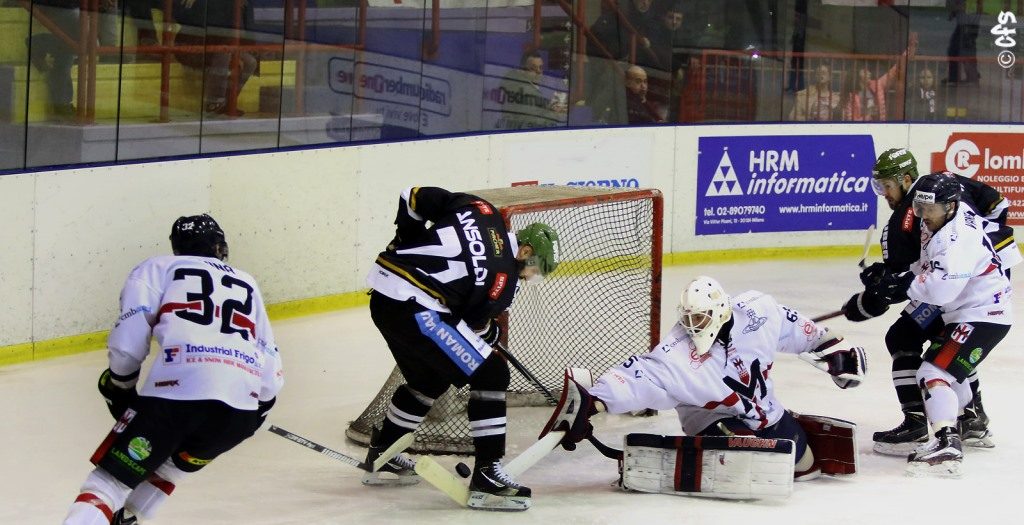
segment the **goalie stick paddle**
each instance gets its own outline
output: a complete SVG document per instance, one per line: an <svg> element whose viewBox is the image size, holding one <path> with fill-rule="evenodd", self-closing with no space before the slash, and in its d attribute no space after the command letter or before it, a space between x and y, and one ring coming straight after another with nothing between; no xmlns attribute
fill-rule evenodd
<svg viewBox="0 0 1024 525"><path fill-rule="evenodd" d="M275 425L270 425L267 430L272 433L326 456L348 464L369 472L374 472L378 470L393 457L412 445L415 438L413 433L405 434L390 447L381 454L377 460L371 465L345 454L332 449L286 430Z"/></svg>

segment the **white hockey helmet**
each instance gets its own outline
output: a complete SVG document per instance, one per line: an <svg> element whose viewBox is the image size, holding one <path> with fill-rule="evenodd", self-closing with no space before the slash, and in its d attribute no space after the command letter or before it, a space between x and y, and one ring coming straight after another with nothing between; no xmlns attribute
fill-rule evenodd
<svg viewBox="0 0 1024 525"><path fill-rule="evenodd" d="M703 355L709 351L723 326L731 318L732 312L731 300L729 296L715 279L705 276L700 276L695 279L682 291L678 308L679 320L693 340L698 354Z"/></svg>

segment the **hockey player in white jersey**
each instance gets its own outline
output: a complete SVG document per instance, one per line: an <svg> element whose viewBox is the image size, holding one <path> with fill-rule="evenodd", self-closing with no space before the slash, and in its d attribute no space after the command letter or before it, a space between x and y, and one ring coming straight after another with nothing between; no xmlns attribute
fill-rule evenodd
<svg viewBox="0 0 1024 525"><path fill-rule="evenodd" d="M679 320L661 342L650 352L632 357L603 374L590 389L567 376L563 398L543 433L553 430L568 431L561 444L569 450L593 431L588 417L600 411L620 414L640 409L677 410L684 434L691 436L745 436L793 440L796 448L794 474L798 480L817 478L819 468L801 424L776 396L771 372L777 352L796 354L829 374L840 388L857 387L865 374L865 356L863 348L847 346L838 334L816 324L796 311L779 304L769 295L756 291L748 291L730 298L716 280L702 276L690 283L682 293L679 308Z"/></svg>
<svg viewBox="0 0 1024 525"><path fill-rule="evenodd" d="M966 380L1006 335L1012 322L1011 286L1001 259L985 231L985 222L975 211L961 203L963 187L951 174L940 173L921 177L916 186L913 212L922 220L921 258L911 266L911 271L900 273L887 272L881 279L881 286L890 297L939 306L944 326L939 336L926 351L916 375L917 382L924 391L925 412L933 433L932 438L908 457L908 473L958 477L963 459L961 438L956 421L973 396Z"/></svg>
<svg viewBox="0 0 1024 525"><path fill-rule="evenodd" d="M78 525L133 524L152 517L180 481L254 434L269 412L283 383L280 360L261 294L252 276L225 263L229 250L222 230L213 218L206 214L176 219L170 237L174 256L152 256L131 270L120 295L120 314L108 338L109 367L100 376L98 387L117 423L90 459L96 467L88 476L64 523ZM136 389L142 364L150 351L150 340L155 336L159 349L146 380Z"/></svg>

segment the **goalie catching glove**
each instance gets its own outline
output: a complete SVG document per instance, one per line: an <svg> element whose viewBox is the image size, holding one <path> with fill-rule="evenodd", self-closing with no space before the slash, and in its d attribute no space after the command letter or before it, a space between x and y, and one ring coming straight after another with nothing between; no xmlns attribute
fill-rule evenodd
<svg viewBox="0 0 1024 525"><path fill-rule="evenodd" d="M135 386L140 375L138 370L131 374L123 376L115 374L108 368L102 372L98 382L98 388L106 403L109 411L115 419L119 419L124 412L138 396Z"/></svg>
<svg viewBox="0 0 1024 525"><path fill-rule="evenodd" d="M799 357L819 369L829 374L834 382L842 389L859 386L866 372L866 354L862 347L843 348L839 343L843 340L842 336L830 331L826 331L820 337L814 350L799 354Z"/></svg>
<svg viewBox="0 0 1024 525"><path fill-rule="evenodd" d="M594 430L589 418L599 411L596 404L597 398L589 394L587 389L593 385L593 377L589 370L581 368L566 368L563 380L562 394L552 416L540 434L539 439L553 431L564 431L565 435L560 443L564 449L570 451L575 450L576 444L590 436Z"/></svg>

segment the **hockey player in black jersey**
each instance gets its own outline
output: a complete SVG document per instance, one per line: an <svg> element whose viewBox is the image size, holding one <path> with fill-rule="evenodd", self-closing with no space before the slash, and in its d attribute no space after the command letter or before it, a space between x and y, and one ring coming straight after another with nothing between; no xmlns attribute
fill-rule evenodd
<svg viewBox="0 0 1024 525"><path fill-rule="evenodd" d="M873 169L873 186L877 194L884 197L893 212L881 233L882 262L873 263L861 272L861 278L866 290L852 296L843 307L847 319L858 322L882 315L897 301L879 283L886 272L893 274L905 272L920 258L921 242L921 225L913 210L913 201L918 175L916 159L907 149L894 148L881 153ZM914 375L922 363L922 349L924 344L937 336L943 327L938 306L911 301L885 335L886 346L892 357L892 376L897 396L904 414L904 421L894 429L873 433L874 451L884 454L906 455L928 438L928 429L922 394ZM964 201L989 222L989 237L997 248L1016 253L1012 228L1005 226L1009 204L996 189L972 179L954 175L964 189ZM975 400L965 408L958 422L965 444L987 447L994 446L988 426L988 419L982 407L977 374L972 374L969 379Z"/></svg>
<svg viewBox="0 0 1024 525"><path fill-rule="evenodd" d="M534 280L553 271L558 263L558 236L550 226L536 222L510 236L498 208L475 196L432 187L412 187L402 192L397 213L395 238L377 258L366 281L371 290L370 315L388 345L407 383L394 392L382 428L373 430L367 461L372 461L404 434L415 431L437 398L451 386L469 385L468 418L475 449L475 466L469 491L483 494L471 499L471 506L521 510L529 507L531 490L510 478L500 463L505 451L506 421L506 391L511 377L506 361L492 349L502 336L497 317L511 305L520 279ZM366 484L404 484L412 482L414 461L399 453L379 472L368 473L363 480Z"/></svg>

